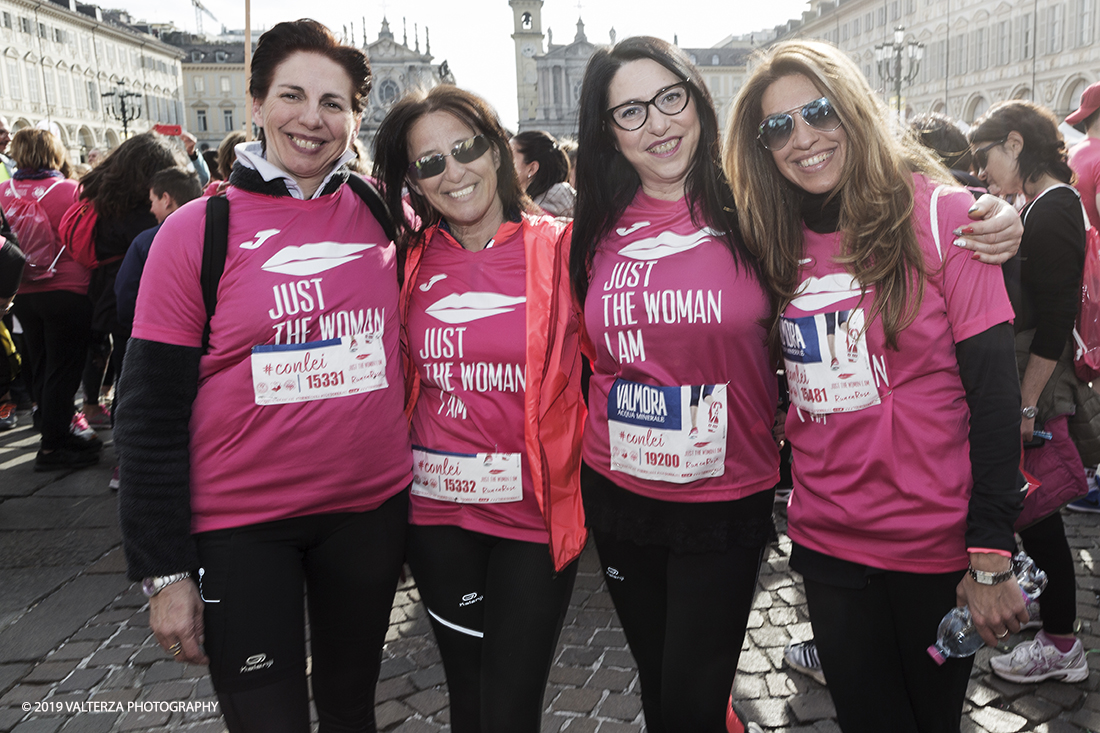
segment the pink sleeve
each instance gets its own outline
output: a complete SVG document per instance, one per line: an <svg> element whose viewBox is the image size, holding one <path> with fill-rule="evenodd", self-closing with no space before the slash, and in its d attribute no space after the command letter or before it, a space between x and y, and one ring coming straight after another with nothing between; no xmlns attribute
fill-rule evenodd
<svg viewBox="0 0 1100 733"><path fill-rule="evenodd" d="M140 282L133 332L134 337L178 346L201 347L206 318L199 275L201 267L206 198L200 198L175 212L162 225L152 245Z"/></svg>
<svg viewBox="0 0 1100 733"><path fill-rule="evenodd" d="M942 270L938 275L943 287L948 317L956 343L976 335L999 323L1013 321L1014 315L1005 288L1001 267L982 263L971 258L971 251L952 245L955 229L969 222L968 212L974 201L973 196L965 190L952 188L941 192L938 203L940 242L944 260Z"/></svg>

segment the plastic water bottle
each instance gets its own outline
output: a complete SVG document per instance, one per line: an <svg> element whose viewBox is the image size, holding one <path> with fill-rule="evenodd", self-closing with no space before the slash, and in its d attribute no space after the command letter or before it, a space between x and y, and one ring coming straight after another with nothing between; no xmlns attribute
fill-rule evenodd
<svg viewBox="0 0 1100 733"><path fill-rule="evenodd" d="M952 608L943 618L939 625L937 641L926 650L936 663L941 666L948 657L966 657L975 654L984 643L974 624L968 606ZM1038 597L1046 587L1047 579L1045 572L1038 568L1032 559L1023 552L1013 558L1013 567L1026 604Z"/></svg>

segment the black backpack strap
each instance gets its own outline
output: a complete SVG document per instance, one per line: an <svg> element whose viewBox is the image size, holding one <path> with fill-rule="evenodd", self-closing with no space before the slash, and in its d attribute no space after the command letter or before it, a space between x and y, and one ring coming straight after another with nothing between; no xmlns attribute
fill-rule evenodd
<svg viewBox="0 0 1100 733"><path fill-rule="evenodd" d="M389 241L396 241L397 235L392 216L389 209L377 188L371 183L353 172L349 177L347 183L352 189L366 204L374 217L382 227Z"/></svg>
<svg viewBox="0 0 1100 733"><path fill-rule="evenodd" d="M228 226L229 206L227 198L223 195L210 197L207 202L202 265L200 279L207 318L203 334L203 353L208 352L211 329L210 323L216 308L218 286L225 267L228 245Z"/></svg>

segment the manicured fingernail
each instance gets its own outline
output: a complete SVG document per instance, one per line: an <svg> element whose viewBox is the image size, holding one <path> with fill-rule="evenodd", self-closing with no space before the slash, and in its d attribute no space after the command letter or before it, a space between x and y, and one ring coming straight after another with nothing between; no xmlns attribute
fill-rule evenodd
<svg viewBox="0 0 1100 733"><path fill-rule="evenodd" d="M980 258L980 254L975 252L971 255L971 259L974 260L979 260Z"/></svg>
<svg viewBox="0 0 1100 733"><path fill-rule="evenodd" d="M978 209L978 204L976 203L970 207L969 212L973 212Z"/></svg>
<svg viewBox="0 0 1100 733"><path fill-rule="evenodd" d="M966 244L966 240L962 239L956 239L952 241L955 246L965 248Z"/></svg>

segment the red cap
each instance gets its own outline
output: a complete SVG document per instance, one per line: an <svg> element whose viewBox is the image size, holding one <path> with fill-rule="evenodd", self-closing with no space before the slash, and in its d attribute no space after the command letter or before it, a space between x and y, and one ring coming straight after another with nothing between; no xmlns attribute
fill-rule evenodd
<svg viewBox="0 0 1100 733"><path fill-rule="evenodd" d="M1071 125L1075 125L1083 121L1100 107L1100 81L1089 86L1082 94L1079 108L1074 112L1065 118L1065 122Z"/></svg>

